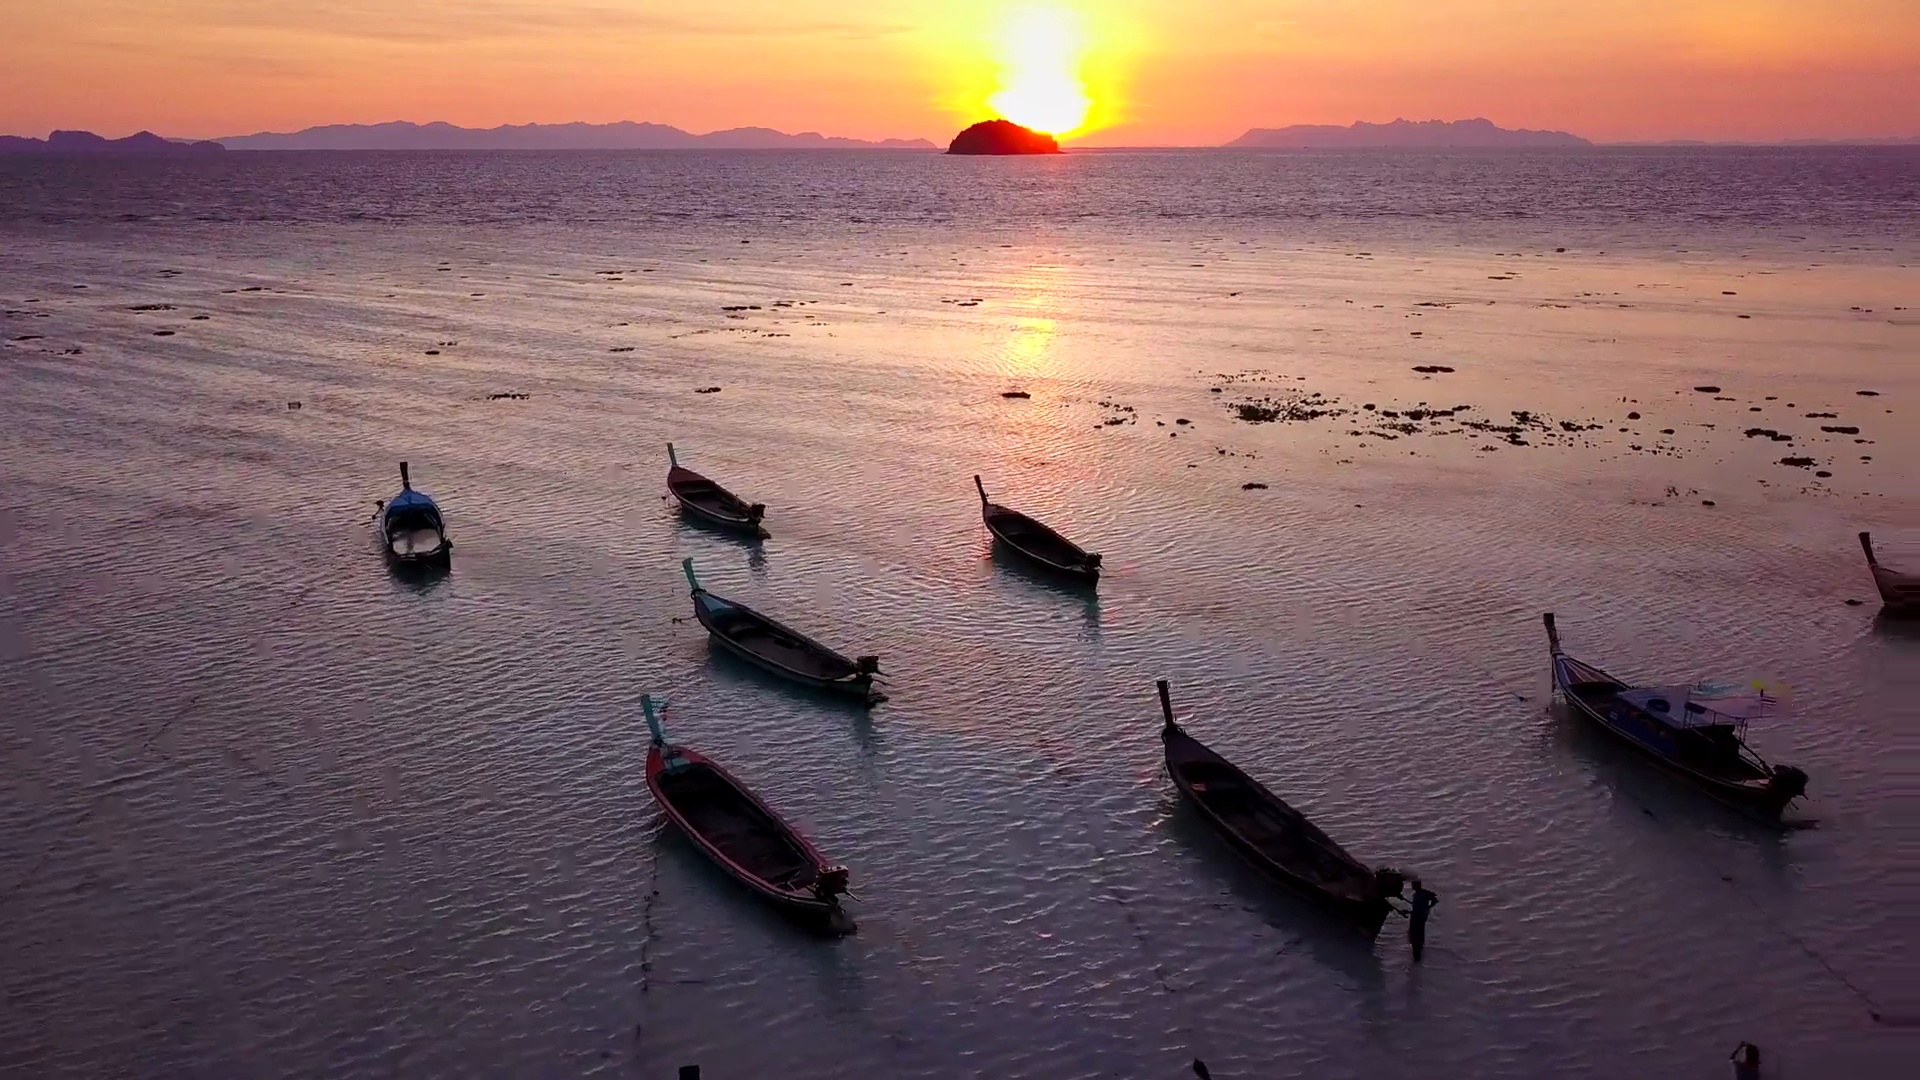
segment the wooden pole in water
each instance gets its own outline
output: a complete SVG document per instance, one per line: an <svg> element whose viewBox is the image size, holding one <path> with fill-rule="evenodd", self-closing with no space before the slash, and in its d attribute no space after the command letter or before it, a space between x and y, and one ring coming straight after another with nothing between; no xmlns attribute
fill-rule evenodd
<svg viewBox="0 0 1920 1080"><path fill-rule="evenodd" d="M1165 724L1171 727L1176 726L1174 715L1170 700L1170 688L1167 680L1163 679L1157 681L1157 689L1162 707Z"/></svg>
<svg viewBox="0 0 1920 1080"><path fill-rule="evenodd" d="M700 1080L701 1071L699 1065L684 1065L679 1067L678 1074L678 1080Z"/></svg>
<svg viewBox="0 0 1920 1080"><path fill-rule="evenodd" d="M408 463L403 460L400 464L400 471L402 482L403 490L410 490L410 485Z"/></svg>

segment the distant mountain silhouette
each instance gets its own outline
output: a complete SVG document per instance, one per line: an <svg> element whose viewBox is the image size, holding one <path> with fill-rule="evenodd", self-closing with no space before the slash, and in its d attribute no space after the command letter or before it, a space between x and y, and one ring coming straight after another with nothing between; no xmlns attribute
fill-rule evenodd
<svg viewBox="0 0 1920 1080"><path fill-rule="evenodd" d="M1807 146L1897 146L1920 145L1920 136L1846 139L1802 138L1783 140L1776 144L1790 147Z"/></svg>
<svg viewBox="0 0 1920 1080"><path fill-rule="evenodd" d="M1587 147L1593 143L1565 132L1503 129L1483 118L1454 121L1435 120L1416 122L1398 119L1388 124L1357 122L1349 127L1326 125L1300 125L1276 129L1252 129L1226 146L1237 148L1478 148Z"/></svg>
<svg viewBox="0 0 1920 1080"><path fill-rule="evenodd" d="M612 150L657 149L853 149L932 150L937 148L928 141L890 139L877 142L825 136L815 132L787 134L765 128L738 128L698 135L667 125L634 122L504 125L487 129L463 128L444 122L421 124L400 121L369 125L327 125L290 133L264 133L223 138L218 141L231 150Z"/></svg>
<svg viewBox="0 0 1920 1080"><path fill-rule="evenodd" d="M1611 145L1640 147L1699 148L1724 147L1782 147L1797 148L1830 147L1920 146L1920 136L1901 137L1872 137L1853 139L1801 138L1768 141L1727 141L1686 139L1626 142Z"/></svg>
<svg viewBox="0 0 1920 1080"><path fill-rule="evenodd" d="M954 155L997 155L1058 154L1062 152L1057 141L1053 136L1027 128L1003 119L994 119L974 124L959 133L951 142L946 153Z"/></svg>
<svg viewBox="0 0 1920 1080"><path fill-rule="evenodd" d="M225 148L216 142L193 142L168 140L145 130L120 139L108 139L87 131L56 130L46 140L13 136L0 136L0 154L169 155L196 154L221 151Z"/></svg>

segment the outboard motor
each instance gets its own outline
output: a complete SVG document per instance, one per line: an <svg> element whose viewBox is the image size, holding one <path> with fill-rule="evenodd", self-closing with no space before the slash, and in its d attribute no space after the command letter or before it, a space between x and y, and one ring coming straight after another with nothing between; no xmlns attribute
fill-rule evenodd
<svg viewBox="0 0 1920 1080"><path fill-rule="evenodd" d="M870 655L858 657L855 662L856 672L861 675L871 675L879 673L880 657Z"/></svg>
<svg viewBox="0 0 1920 1080"><path fill-rule="evenodd" d="M830 900L849 891L850 872L845 866L829 866L821 871L814 885L814 893L823 900Z"/></svg>
<svg viewBox="0 0 1920 1080"><path fill-rule="evenodd" d="M1770 789L1784 796L1788 802L1805 794L1809 776L1800 768L1789 766L1774 766L1768 785Z"/></svg>
<svg viewBox="0 0 1920 1080"><path fill-rule="evenodd" d="M755 503L748 507L748 517L751 522L757 524L763 519L767 508L764 504Z"/></svg>
<svg viewBox="0 0 1920 1080"><path fill-rule="evenodd" d="M1087 553L1085 565L1091 569L1099 569L1102 564L1102 556L1097 553Z"/></svg>
<svg viewBox="0 0 1920 1080"><path fill-rule="evenodd" d="M1381 867L1375 870L1374 878L1377 895L1382 899L1402 896L1405 878L1401 872L1389 867Z"/></svg>

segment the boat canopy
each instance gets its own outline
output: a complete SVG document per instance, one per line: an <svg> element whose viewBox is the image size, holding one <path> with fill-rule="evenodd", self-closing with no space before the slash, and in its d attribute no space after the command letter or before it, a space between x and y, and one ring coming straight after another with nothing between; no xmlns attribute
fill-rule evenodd
<svg viewBox="0 0 1920 1080"><path fill-rule="evenodd" d="M1630 689L1616 695L1621 701L1658 717L1673 727L1686 728L1717 726L1739 726L1757 718L1781 716L1785 710L1785 700L1756 683L1703 682L1699 684Z"/></svg>
<svg viewBox="0 0 1920 1080"><path fill-rule="evenodd" d="M390 513L416 510L437 512L437 506L432 498L423 492L409 488L403 490L394 496L386 505L386 511Z"/></svg>

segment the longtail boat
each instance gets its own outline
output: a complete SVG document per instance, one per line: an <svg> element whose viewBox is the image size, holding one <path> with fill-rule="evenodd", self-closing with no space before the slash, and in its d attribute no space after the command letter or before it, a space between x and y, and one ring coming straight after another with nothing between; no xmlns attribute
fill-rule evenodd
<svg viewBox="0 0 1920 1080"><path fill-rule="evenodd" d="M1098 581L1102 560L1100 554L1088 552L1045 524L1025 514L990 501L981 477L977 474L974 478L980 498L982 518L991 534L1010 549L1039 565L1055 572L1090 583Z"/></svg>
<svg viewBox="0 0 1920 1080"><path fill-rule="evenodd" d="M1188 733L1175 721L1167 680L1157 682L1164 720L1162 733L1167 771L1178 789L1204 820L1253 866L1271 878L1376 935L1393 907L1388 899L1402 896L1404 875L1388 867L1372 868L1352 856L1297 810Z"/></svg>
<svg viewBox="0 0 1920 1080"><path fill-rule="evenodd" d="M1763 689L1712 683L1639 688L1564 653L1552 612L1542 617L1549 638L1555 689L1575 713L1616 736L1720 800L1768 819L1778 819L1785 808L1805 792L1809 776L1798 767L1769 764L1745 742L1748 721L1780 713L1783 702Z"/></svg>
<svg viewBox="0 0 1920 1080"><path fill-rule="evenodd" d="M806 838L724 768L690 748L668 742L651 698L643 695L642 704L652 740L646 760L646 780L653 797L670 820L717 866L780 909L843 933L853 928L838 899L848 893L850 875L847 868L829 863Z"/></svg>
<svg viewBox="0 0 1920 1080"><path fill-rule="evenodd" d="M886 695L875 688L874 678L881 674L877 655L851 658L736 601L712 594L699 583L690 557L682 562L698 621L708 630L711 639L732 653L764 669L801 684L849 695L869 705L886 701Z"/></svg>
<svg viewBox="0 0 1920 1080"><path fill-rule="evenodd" d="M404 564L422 564L448 561L453 545L446 535L444 519L435 501L427 493L411 488L408 464L403 461L400 465L402 488L394 497L381 504L378 515L379 529L384 552L392 562Z"/></svg>
<svg viewBox="0 0 1920 1080"><path fill-rule="evenodd" d="M683 512L718 526L762 538L770 535L761 524L767 508L762 504L747 502L705 476L679 464L674 446L668 443L670 465L667 480L668 490L677 501Z"/></svg>
<svg viewBox="0 0 1920 1080"><path fill-rule="evenodd" d="M1860 532L1859 538L1875 583L1888 613L1907 615L1920 614L1920 575L1902 573L1886 567L1879 563L1868 532Z"/></svg>

